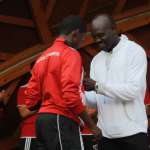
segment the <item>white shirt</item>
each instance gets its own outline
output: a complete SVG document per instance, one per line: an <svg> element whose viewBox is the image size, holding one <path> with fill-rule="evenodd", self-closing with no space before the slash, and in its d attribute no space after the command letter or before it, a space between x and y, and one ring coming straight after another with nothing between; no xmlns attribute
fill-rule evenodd
<svg viewBox="0 0 150 150"><path fill-rule="evenodd" d="M141 132L147 133L147 120L145 108L144 103L144 99L146 87L146 81L147 61L145 52L143 48L139 45L134 42L129 40L125 35L121 35L121 39L117 46L113 49L112 54L102 51L96 55L93 59L91 63L90 77L96 81L98 86L97 94L93 91L89 92L85 92L86 104L90 106L98 108L98 121L97 125L101 128L103 136L109 138L118 138L132 135Z"/></svg>

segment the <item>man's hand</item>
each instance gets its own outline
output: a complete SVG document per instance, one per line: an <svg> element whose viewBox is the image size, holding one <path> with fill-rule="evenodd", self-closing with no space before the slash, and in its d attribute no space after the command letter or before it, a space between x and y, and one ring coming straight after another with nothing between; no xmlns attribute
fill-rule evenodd
<svg viewBox="0 0 150 150"><path fill-rule="evenodd" d="M83 81L83 84L86 91L90 91L95 90L96 81L89 78L85 78Z"/></svg>
<svg viewBox="0 0 150 150"><path fill-rule="evenodd" d="M92 132L94 136L94 141L100 140L101 134L101 130L96 126L94 122L89 116L86 110L79 114L80 117Z"/></svg>
<svg viewBox="0 0 150 150"><path fill-rule="evenodd" d="M92 128L91 127L92 134L93 132L94 137L93 141L95 142L100 140L101 136L101 130L96 126Z"/></svg>
<svg viewBox="0 0 150 150"><path fill-rule="evenodd" d="M18 105L19 112L21 116L23 119L32 115L36 113L38 111L34 110L36 111L30 111L27 107L27 106L23 104L24 105Z"/></svg>
<svg viewBox="0 0 150 150"><path fill-rule="evenodd" d="M3 91L0 91L0 101L3 101L5 96L6 96L6 94L5 90L1 90Z"/></svg>

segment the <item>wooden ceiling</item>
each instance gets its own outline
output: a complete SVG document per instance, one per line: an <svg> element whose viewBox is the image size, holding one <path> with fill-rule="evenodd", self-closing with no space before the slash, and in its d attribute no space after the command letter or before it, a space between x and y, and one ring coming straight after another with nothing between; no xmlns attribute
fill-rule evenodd
<svg viewBox="0 0 150 150"><path fill-rule="evenodd" d="M82 16L88 25L93 17L97 14L104 13L108 13L112 15L117 22L118 28L121 33L129 34L129 37L135 40L141 44L145 49L148 55L150 54L150 41L149 43L150 35L150 0L0 0L0 42L1 40L0 49L0 86L2 87L6 84L12 81L21 76L30 70L30 65L41 53L44 50L50 45L55 37L55 31L57 26L64 17L70 14L78 14ZM98 52L96 48L94 48L92 43L93 41L90 35L86 37L86 38L81 47L85 51L81 51L86 70L88 70L88 68L91 58Z"/></svg>

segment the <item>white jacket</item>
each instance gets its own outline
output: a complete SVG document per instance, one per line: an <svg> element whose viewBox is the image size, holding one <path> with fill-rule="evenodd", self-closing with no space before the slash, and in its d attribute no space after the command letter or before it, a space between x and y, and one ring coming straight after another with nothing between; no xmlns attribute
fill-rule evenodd
<svg viewBox="0 0 150 150"><path fill-rule="evenodd" d="M112 54L102 51L94 57L91 63L90 77L96 81L98 86L97 95L94 91L90 92L85 92L86 104L90 106L97 107L98 111L98 126L101 128L103 136L109 138L118 138L132 135L141 132L147 133L147 120L144 103L144 99L146 86L146 80L147 62L146 55L142 47L134 42L129 40L125 35L121 35L121 39L117 46L113 49Z"/></svg>

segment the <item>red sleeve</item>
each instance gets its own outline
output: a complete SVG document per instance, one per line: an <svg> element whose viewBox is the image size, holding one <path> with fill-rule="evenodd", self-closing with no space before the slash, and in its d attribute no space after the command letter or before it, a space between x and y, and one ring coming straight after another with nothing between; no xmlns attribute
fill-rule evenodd
<svg viewBox="0 0 150 150"><path fill-rule="evenodd" d="M20 86L17 93L17 104L20 105L25 104L25 93L24 95L27 85L23 85L25 86Z"/></svg>
<svg viewBox="0 0 150 150"><path fill-rule="evenodd" d="M65 100L65 102L67 106L73 113L78 115L79 114L84 110L84 106L83 106L80 94L80 88L81 82L82 66L80 54L77 52L71 52L71 55L70 53L66 55L63 59L62 70L61 82L62 90L62 96Z"/></svg>
<svg viewBox="0 0 150 150"><path fill-rule="evenodd" d="M27 106L29 108L36 105L37 104L40 99L41 101L41 87L38 69L38 65L37 67L36 64L32 70L32 75L28 83L28 85L25 91L25 103Z"/></svg>
<svg viewBox="0 0 150 150"><path fill-rule="evenodd" d="M146 90L146 91L144 102L145 106L146 105L150 104L150 94L148 90Z"/></svg>

